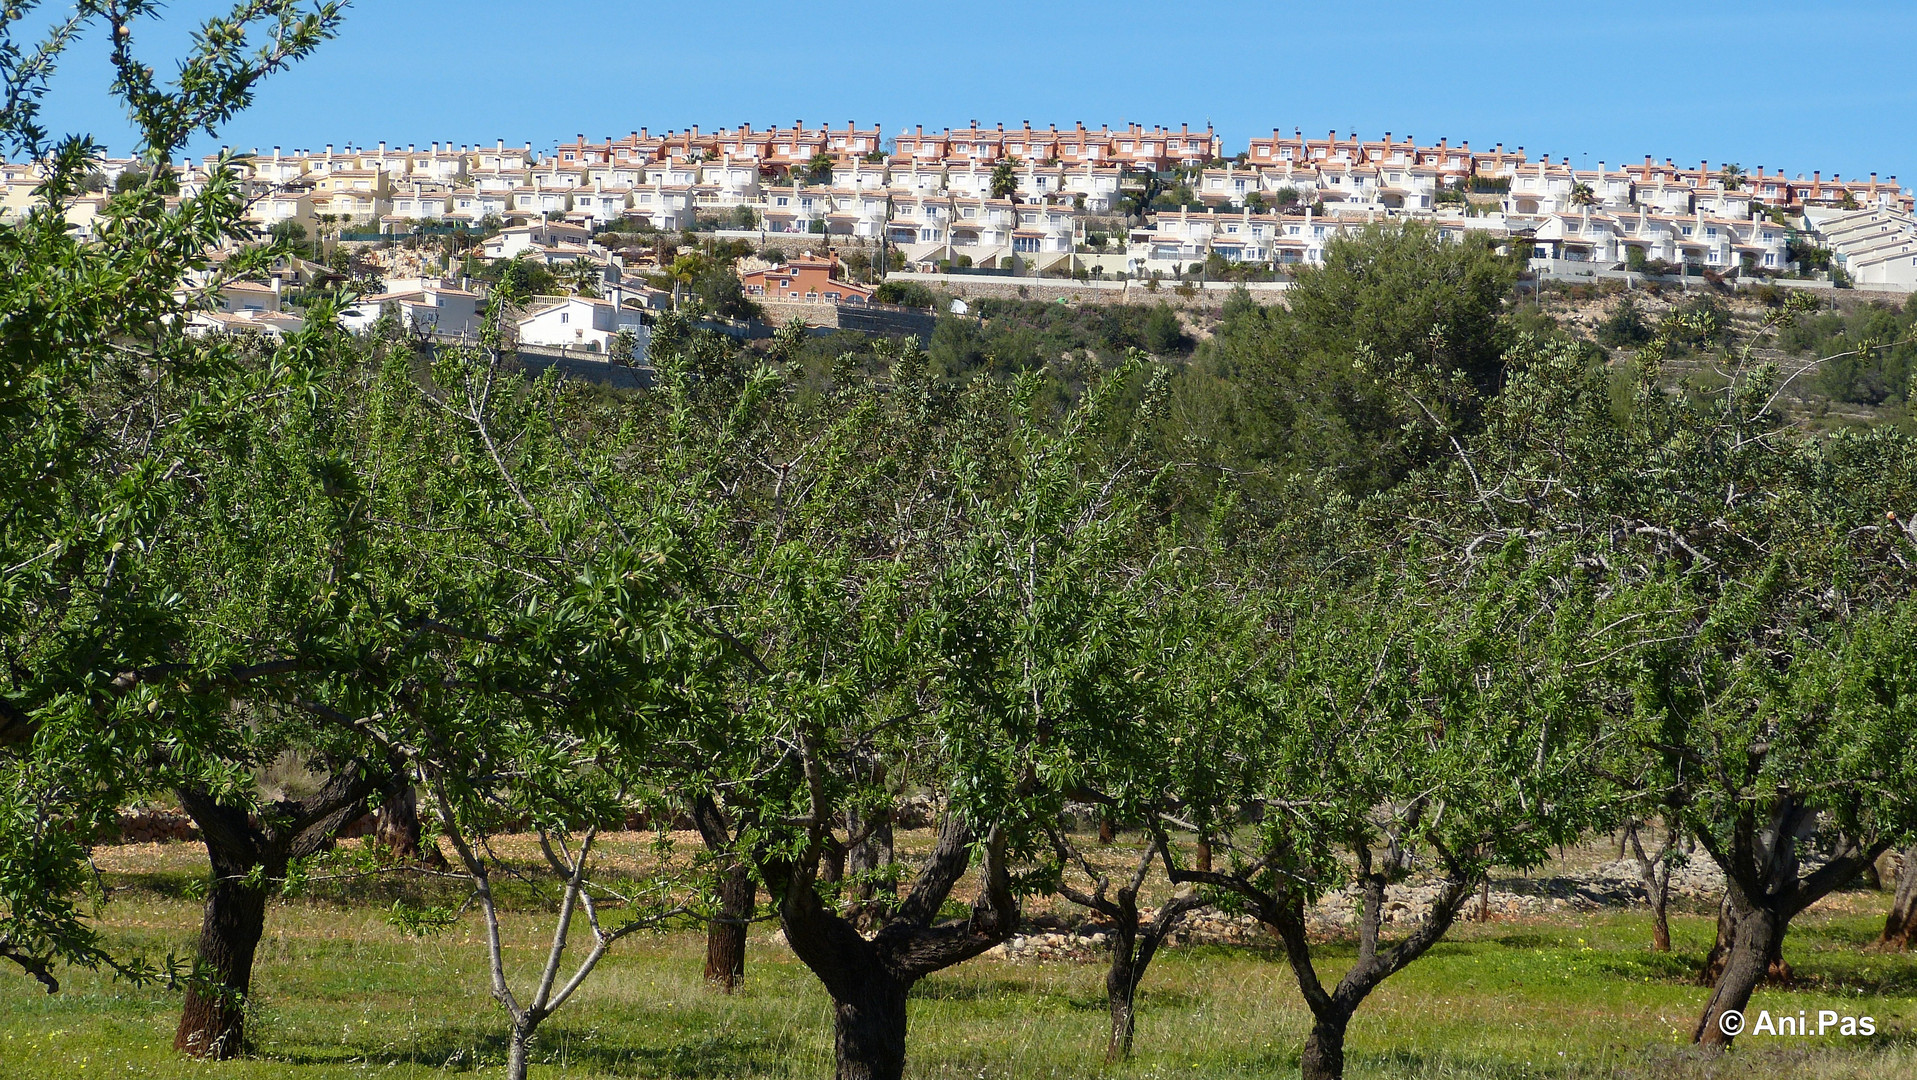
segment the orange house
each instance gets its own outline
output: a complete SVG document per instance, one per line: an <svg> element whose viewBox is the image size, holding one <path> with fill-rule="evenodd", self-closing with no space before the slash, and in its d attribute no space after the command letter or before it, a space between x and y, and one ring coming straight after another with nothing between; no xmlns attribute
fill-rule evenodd
<svg viewBox="0 0 1917 1080"><path fill-rule="evenodd" d="M780 265L749 272L740 277L745 293L752 298L780 301L845 303L863 304L870 300L873 290L866 286L838 279L839 261L836 255L825 257L801 254Z"/></svg>

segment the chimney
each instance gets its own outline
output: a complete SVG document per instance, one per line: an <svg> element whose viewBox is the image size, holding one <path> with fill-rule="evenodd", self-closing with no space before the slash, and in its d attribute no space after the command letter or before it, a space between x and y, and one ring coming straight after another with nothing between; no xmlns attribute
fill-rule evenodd
<svg viewBox="0 0 1917 1080"><path fill-rule="evenodd" d="M383 156L387 151L387 144L384 140L378 143L378 152Z"/></svg>

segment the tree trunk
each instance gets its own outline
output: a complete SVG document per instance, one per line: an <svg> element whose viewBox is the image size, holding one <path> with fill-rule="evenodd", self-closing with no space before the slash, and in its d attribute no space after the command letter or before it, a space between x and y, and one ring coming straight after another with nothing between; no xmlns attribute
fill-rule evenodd
<svg viewBox="0 0 1917 1080"><path fill-rule="evenodd" d="M1121 917L1114 926L1112 943L1113 951L1106 982L1110 1028L1105 1058L1108 1064L1114 1064L1130 1056L1135 1029L1135 992L1143 972L1136 965L1137 921L1134 910L1129 920Z"/></svg>
<svg viewBox="0 0 1917 1080"><path fill-rule="evenodd" d="M1108 845L1115 842L1115 827L1112 818L1108 815L1100 813L1099 820L1098 842L1103 845Z"/></svg>
<svg viewBox="0 0 1917 1080"><path fill-rule="evenodd" d="M1305 1046L1301 1063L1301 1080L1342 1080L1344 1067L1344 1044L1350 1015L1329 1011L1326 1015L1317 1016Z"/></svg>
<svg viewBox="0 0 1917 1080"><path fill-rule="evenodd" d="M1730 1047L1736 1035L1724 1032L1720 1017L1727 1012L1743 1013L1755 988L1763 982L1780 952L1785 923L1776 913L1766 908L1731 905L1729 946L1722 961L1722 972L1700 1018L1692 1041L1707 1046Z"/></svg>
<svg viewBox="0 0 1917 1080"><path fill-rule="evenodd" d="M1668 883L1665 888L1659 890L1651 899L1653 919L1653 952L1669 953L1672 949L1668 920Z"/></svg>
<svg viewBox="0 0 1917 1080"><path fill-rule="evenodd" d="M976 956L1007 939L1019 923L1019 907L1005 862L1007 841L998 828L986 835L979 873L980 891L967 918L940 920L938 915L953 886L969 871L976 833L954 814L941 823L937 843L902 901L885 914L882 925L869 938L825 901L814 886L829 848L819 829L809 850L798 861L770 860L759 863L761 876L777 899L782 924L793 953L818 977L833 1000L838 1080L899 1080L903 1074L906 1040L906 995L918 978Z"/></svg>
<svg viewBox="0 0 1917 1080"><path fill-rule="evenodd" d="M509 1039L508 1058L506 1069L507 1080L526 1080L528 1074L530 1041L532 1037L532 1031L519 1023L514 1023Z"/></svg>
<svg viewBox="0 0 1917 1080"><path fill-rule="evenodd" d="M378 783L355 768L334 775L320 791L302 800L284 800L264 809L257 819L248 807L225 804L203 788L183 787L177 790L183 807L199 828L209 857L211 877L192 983L188 986L174 1048L196 1057L224 1060L237 1056L244 1048L244 1017L256 948L263 934L265 911L270 892L285 876L290 860L314 855L331 844L341 828L364 814L367 797Z"/></svg>
<svg viewBox="0 0 1917 1080"><path fill-rule="evenodd" d="M1901 950L1910 948L1912 936L1917 934L1917 845L1902 852L1896 879L1897 886L1893 902L1879 943Z"/></svg>
<svg viewBox="0 0 1917 1080"><path fill-rule="evenodd" d="M394 863L409 864L419 861L422 826L419 816L417 793L409 778L403 778L388 794L377 813L375 823L375 845L388 851Z"/></svg>
<svg viewBox="0 0 1917 1080"><path fill-rule="evenodd" d="M1212 872L1213 856L1213 848L1208 838L1202 838L1197 842L1195 860L1195 866L1198 872L1207 873Z"/></svg>
<svg viewBox="0 0 1917 1080"><path fill-rule="evenodd" d="M857 991L834 1000L836 1080L903 1080L907 1029L906 1006L908 986L887 973L874 970Z"/></svg>
<svg viewBox="0 0 1917 1080"><path fill-rule="evenodd" d="M189 984L173 1048L192 1056L214 1060L231 1060L244 1051L246 1002L255 952L263 933L267 897L265 888L247 886L233 879L246 873L243 867L235 874L230 866L223 871L216 859L215 877L206 901L193 978Z"/></svg>
<svg viewBox="0 0 1917 1080"><path fill-rule="evenodd" d="M1653 915L1653 951L1667 953L1671 950L1668 920L1668 903L1672 866L1670 857L1683 835L1673 827L1667 826L1667 837L1654 856L1647 854L1639 834L1640 825L1634 822L1624 830L1621 850L1628 846L1638 865L1648 904Z"/></svg>
<svg viewBox="0 0 1917 1080"><path fill-rule="evenodd" d="M739 866L722 875L719 888L720 909L718 916L708 921L707 950L704 976L707 981L727 993L735 992L743 983L745 972L745 954L750 919L756 906L757 884L747 867Z"/></svg>
<svg viewBox="0 0 1917 1080"><path fill-rule="evenodd" d="M1731 896L1727 893L1721 902L1714 944L1707 956L1699 978L1700 985L1715 986L1720 984L1737 945L1738 927L1742 918L1735 909ZM1765 958L1765 969L1760 981L1769 985L1786 986L1793 982L1794 972L1782 958L1781 947L1785 928L1780 922L1774 934L1770 937Z"/></svg>

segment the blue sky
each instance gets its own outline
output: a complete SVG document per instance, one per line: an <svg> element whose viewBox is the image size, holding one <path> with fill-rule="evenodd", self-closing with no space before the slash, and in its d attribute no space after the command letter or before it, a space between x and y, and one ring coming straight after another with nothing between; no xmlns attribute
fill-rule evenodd
<svg viewBox="0 0 1917 1080"><path fill-rule="evenodd" d="M1364 4L1204 2L1165 3L972 0L962 4L810 2L633 3L610 0L358 0L339 38L299 69L265 85L254 108L231 123L222 140L237 146L525 141L543 149L575 135L805 121L939 127L968 123L1214 123L1231 151L1272 128L1406 135L1524 146L1580 165L1667 157L1859 176L1874 171L1917 185L1912 47L1917 41L1917 3L1676 0L1548 5L1477 0L1442 5L1376 0ZM123 119L104 93L107 77L96 34L66 66L46 115L57 131L91 131L119 152L130 142ZM147 59L162 71L184 41L184 23L225 5L177 0L141 40Z"/></svg>

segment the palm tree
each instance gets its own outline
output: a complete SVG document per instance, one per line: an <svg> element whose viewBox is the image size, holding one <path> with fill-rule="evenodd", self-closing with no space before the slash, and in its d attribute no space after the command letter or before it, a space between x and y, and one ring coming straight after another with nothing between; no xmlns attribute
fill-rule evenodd
<svg viewBox="0 0 1917 1080"><path fill-rule="evenodd" d="M1571 189L1570 198L1573 205L1581 207L1591 207L1597 205L1598 200L1595 192L1591 185L1578 181Z"/></svg>
<svg viewBox="0 0 1917 1080"><path fill-rule="evenodd" d="M1741 189L1746 173L1740 165L1733 163L1723 165L1720 173L1723 187L1727 191Z"/></svg>
<svg viewBox="0 0 1917 1080"><path fill-rule="evenodd" d="M813 156L807 164L805 172L805 178L808 182L821 184L829 182L832 178L835 162L831 156L821 152Z"/></svg>
<svg viewBox="0 0 1917 1080"><path fill-rule="evenodd" d="M990 188L992 196L997 199L1008 199L1013 197L1018 189L1018 180L1015 168L1015 160L1008 158L1000 161L994 169L991 177Z"/></svg>
<svg viewBox="0 0 1917 1080"><path fill-rule="evenodd" d="M574 294L586 298L597 298L599 284L603 278L603 273L599 265L588 259L582 257L574 260L567 269L566 278Z"/></svg>

